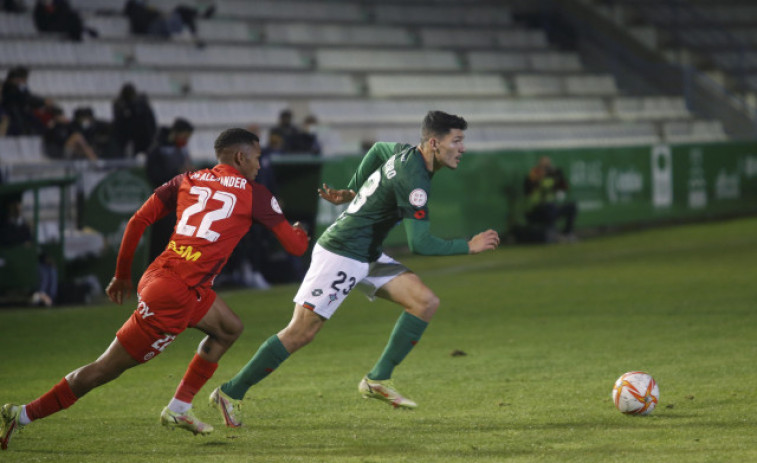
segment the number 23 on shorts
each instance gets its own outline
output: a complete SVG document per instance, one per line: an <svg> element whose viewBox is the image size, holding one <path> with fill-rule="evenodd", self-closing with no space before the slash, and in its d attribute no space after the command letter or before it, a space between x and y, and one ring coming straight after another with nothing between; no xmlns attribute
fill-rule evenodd
<svg viewBox="0 0 757 463"><path fill-rule="evenodd" d="M331 283L331 288L338 292L341 291L345 295L349 294L357 282L355 277L349 277L344 271L339 271L337 274L337 278Z"/></svg>

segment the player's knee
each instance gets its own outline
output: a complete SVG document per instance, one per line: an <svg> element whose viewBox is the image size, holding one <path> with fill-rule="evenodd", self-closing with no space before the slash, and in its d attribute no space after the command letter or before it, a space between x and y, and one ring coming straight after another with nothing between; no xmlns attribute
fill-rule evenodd
<svg viewBox="0 0 757 463"><path fill-rule="evenodd" d="M241 335L241 331L235 332L229 332L227 331L212 337L214 342L221 346L224 350L230 348L236 341Z"/></svg>
<svg viewBox="0 0 757 463"><path fill-rule="evenodd" d="M240 337L244 330L244 326L240 318L235 315L229 322L225 328L226 333L229 338L233 341Z"/></svg>
<svg viewBox="0 0 757 463"><path fill-rule="evenodd" d="M440 304L440 299L429 289L427 288L415 296L413 306L408 308L409 312L427 322L434 316Z"/></svg>
<svg viewBox="0 0 757 463"><path fill-rule="evenodd" d="M304 329L293 333L288 337L290 341L289 345L293 348L290 352L292 352L308 344L313 341L316 335L316 331L312 330Z"/></svg>
<svg viewBox="0 0 757 463"><path fill-rule="evenodd" d="M429 292L425 300L425 308L426 312L429 316L433 316L436 312L440 304L440 299L433 292Z"/></svg>
<svg viewBox="0 0 757 463"><path fill-rule="evenodd" d="M302 324L298 325L293 325L291 324L279 333L279 337L282 343L289 352L292 353L313 341L318 331L318 329L310 325L306 325Z"/></svg>
<svg viewBox="0 0 757 463"><path fill-rule="evenodd" d="M289 353L291 353L308 344L313 340L325 322L324 318L310 310L306 309L298 304L295 308L293 316L289 324L282 330L278 334L279 338Z"/></svg>
<svg viewBox="0 0 757 463"><path fill-rule="evenodd" d="M300 332L299 342L300 346L298 347L303 347L308 344L312 342L315 338L317 331L309 330L306 331L301 333Z"/></svg>
<svg viewBox="0 0 757 463"><path fill-rule="evenodd" d="M234 329L233 334L235 340L237 339L243 334L244 330L244 326L242 322L241 323L241 319L237 325L236 324Z"/></svg>

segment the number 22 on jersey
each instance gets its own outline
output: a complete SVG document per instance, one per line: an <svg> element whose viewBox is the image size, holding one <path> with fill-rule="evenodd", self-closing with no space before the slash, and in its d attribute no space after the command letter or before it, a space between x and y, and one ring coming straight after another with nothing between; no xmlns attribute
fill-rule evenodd
<svg viewBox="0 0 757 463"><path fill-rule="evenodd" d="M205 239L211 242L215 242L221 235L211 229L213 222L230 217L237 202L237 197L232 193L221 191L212 191L209 187L192 186L189 191L192 195L197 195L197 201L183 211L181 218L176 228L176 233L181 235L190 236L194 236ZM202 214L202 219L199 226L188 225L189 218L197 214ZM218 201L222 203L219 209L206 210L207 204L210 198Z"/></svg>

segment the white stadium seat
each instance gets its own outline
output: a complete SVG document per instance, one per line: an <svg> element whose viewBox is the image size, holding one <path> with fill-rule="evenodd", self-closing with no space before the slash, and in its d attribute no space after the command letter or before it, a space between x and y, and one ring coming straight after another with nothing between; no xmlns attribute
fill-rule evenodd
<svg viewBox="0 0 757 463"><path fill-rule="evenodd" d="M353 77L348 74L320 73L284 73L266 72L244 73L225 73L206 72L192 74L189 81L193 94L198 95L235 96L248 96L252 95L263 96L277 95L302 96L345 96L356 95L359 89Z"/></svg>
<svg viewBox="0 0 757 463"><path fill-rule="evenodd" d="M380 46L409 46L414 44L414 39L408 28L382 25L319 24L315 23L266 23L264 27L264 34L268 43L282 45L322 45L352 47L361 45Z"/></svg>
<svg viewBox="0 0 757 463"><path fill-rule="evenodd" d="M402 74L398 75L369 75L367 79L369 94L376 97L401 96L427 96L431 95L448 96L503 96L508 94L509 90L503 77L495 74L440 75L414 74Z"/></svg>
<svg viewBox="0 0 757 463"><path fill-rule="evenodd" d="M460 70L460 65L455 54L449 51L426 51L384 50L349 48L351 49L320 49L316 51L316 64L318 69L323 70L356 71L366 72L371 71L409 71Z"/></svg>

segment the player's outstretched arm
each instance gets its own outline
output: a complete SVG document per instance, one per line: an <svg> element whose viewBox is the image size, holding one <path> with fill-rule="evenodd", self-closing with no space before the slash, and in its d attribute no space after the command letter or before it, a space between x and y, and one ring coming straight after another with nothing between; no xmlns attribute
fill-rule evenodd
<svg viewBox="0 0 757 463"><path fill-rule="evenodd" d="M298 222L292 225L286 219L276 199L264 185L253 183L253 210L252 217L254 222L261 224L274 233L277 239L284 247L285 251L296 256L300 256L304 254L308 247L309 238L306 229Z"/></svg>
<svg viewBox="0 0 757 463"><path fill-rule="evenodd" d="M318 189L319 196L324 199L336 205L343 204L352 201L356 194L355 190L347 189L331 189L328 185L324 183L321 188Z"/></svg>
<svg viewBox="0 0 757 463"><path fill-rule="evenodd" d="M132 283L131 279L119 279L114 276L106 289L106 293L111 301L120 305L122 304L124 299L130 298L132 287Z"/></svg>
<svg viewBox="0 0 757 463"><path fill-rule="evenodd" d="M285 220L271 228L274 234L287 252L298 257L303 255L307 249L310 239L304 226L297 222L291 225Z"/></svg>
<svg viewBox="0 0 757 463"><path fill-rule="evenodd" d="M496 249L500 243L499 234L494 230L490 229L476 235L470 240L468 241L469 251L470 254L476 254L484 251Z"/></svg>

